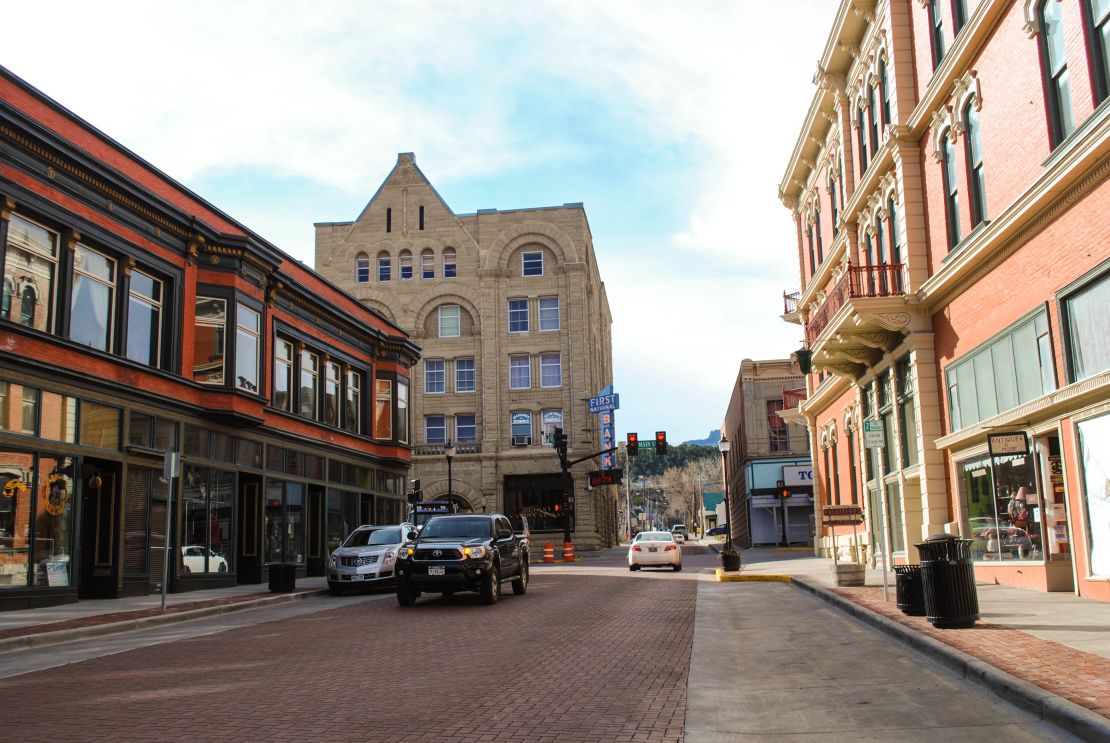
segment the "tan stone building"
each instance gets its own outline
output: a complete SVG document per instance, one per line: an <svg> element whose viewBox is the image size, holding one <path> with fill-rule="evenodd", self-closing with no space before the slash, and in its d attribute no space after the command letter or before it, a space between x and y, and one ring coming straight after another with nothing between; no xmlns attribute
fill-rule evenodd
<svg viewBox="0 0 1110 743"><path fill-rule="evenodd" d="M455 214L420 171L411 153L401 153L393 170L355 221L316 224L316 267L319 272L410 332L424 353L408 385L398 384L398 394L408 396L412 417L395 421L414 450L414 476L421 479L425 500L453 498L465 509L525 514L531 519L534 543L560 542L563 511L571 511L574 543L582 550L612 545L617 535L617 492L611 487L588 491L587 473L601 465L598 457L572 468L573 491L569 509L563 503L559 461L546 438L556 425L568 434L571 460L601 450L599 420L587 411L587 400L612 383L611 316L583 204L503 211L485 208L474 214ZM450 440L457 446L449 484L444 444Z"/></svg>

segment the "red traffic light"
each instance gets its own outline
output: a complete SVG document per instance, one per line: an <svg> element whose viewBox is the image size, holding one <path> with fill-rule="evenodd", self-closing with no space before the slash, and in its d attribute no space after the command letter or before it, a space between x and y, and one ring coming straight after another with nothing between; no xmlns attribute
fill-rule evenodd
<svg viewBox="0 0 1110 743"><path fill-rule="evenodd" d="M554 507L554 512L557 514L559 512L560 508L559 504L555 504Z"/></svg>
<svg viewBox="0 0 1110 743"><path fill-rule="evenodd" d="M666 453L668 445L665 431L657 431L655 434L655 446L657 455L662 455Z"/></svg>
<svg viewBox="0 0 1110 743"><path fill-rule="evenodd" d="M638 433L627 433L626 449L628 457L634 457L638 455Z"/></svg>

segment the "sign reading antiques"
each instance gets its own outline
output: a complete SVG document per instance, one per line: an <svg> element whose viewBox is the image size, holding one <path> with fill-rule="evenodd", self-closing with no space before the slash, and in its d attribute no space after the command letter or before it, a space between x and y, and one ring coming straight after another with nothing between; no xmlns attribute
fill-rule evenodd
<svg viewBox="0 0 1110 743"><path fill-rule="evenodd" d="M1029 453L1028 439L1025 432L988 434L988 449L991 456L1010 455L1021 455Z"/></svg>
<svg viewBox="0 0 1110 743"><path fill-rule="evenodd" d="M864 518L861 506L857 504L852 504L848 505L830 505L822 507L822 522L823 526L856 526L864 523Z"/></svg>

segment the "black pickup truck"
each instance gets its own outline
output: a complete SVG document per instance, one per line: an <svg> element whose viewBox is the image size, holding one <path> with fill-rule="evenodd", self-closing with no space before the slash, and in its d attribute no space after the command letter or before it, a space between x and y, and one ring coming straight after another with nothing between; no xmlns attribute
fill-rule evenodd
<svg viewBox="0 0 1110 743"><path fill-rule="evenodd" d="M511 580L513 592L520 596L526 592L529 576L527 535L520 531L514 531L508 518L502 514L458 515L433 516L418 533L410 532L409 539L400 549L396 572L396 591L399 604L405 607L413 605L422 592L437 592L447 596L459 591L477 591L483 603L492 604L499 599L502 581Z"/></svg>

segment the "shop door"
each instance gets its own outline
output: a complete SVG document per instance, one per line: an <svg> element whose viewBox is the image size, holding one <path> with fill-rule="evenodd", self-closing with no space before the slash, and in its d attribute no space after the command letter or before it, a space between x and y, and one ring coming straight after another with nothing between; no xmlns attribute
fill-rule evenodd
<svg viewBox="0 0 1110 743"><path fill-rule="evenodd" d="M81 525L81 572L78 596L83 599L116 598L120 581L118 554L120 515L120 495L118 491L118 464L87 459L82 468L83 478L82 487L83 491Z"/></svg>
<svg viewBox="0 0 1110 743"><path fill-rule="evenodd" d="M308 547L306 565L306 576L321 576L325 574L325 563L326 557L324 545L326 545L325 490L322 486L309 485L307 489L306 520Z"/></svg>
<svg viewBox="0 0 1110 743"><path fill-rule="evenodd" d="M262 551L262 506L261 477L241 473L239 493L240 533L238 542L237 565L237 579L239 584L256 584L262 582L262 569L264 562Z"/></svg>

